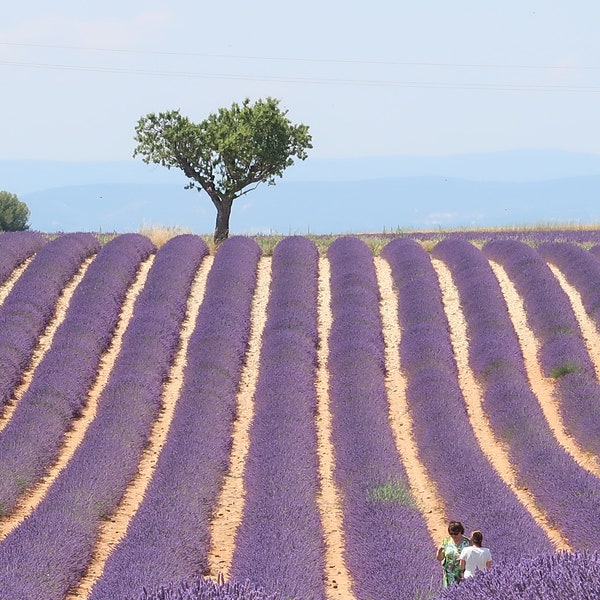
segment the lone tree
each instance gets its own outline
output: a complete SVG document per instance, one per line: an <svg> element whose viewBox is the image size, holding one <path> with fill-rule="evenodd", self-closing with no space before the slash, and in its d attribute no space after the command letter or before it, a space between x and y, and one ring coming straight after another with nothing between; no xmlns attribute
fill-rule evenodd
<svg viewBox="0 0 600 600"><path fill-rule="evenodd" d="M312 147L308 126L301 124L294 126L279 107L279 100L268 97L264 100L260 99L253 104L247 99L240 105L234 102L230 108L222 108L200 123L193 123L176 110L146 115L137 122L135 139L138 143L133 156L141 155L146 163L156 163L168 167L179 167L191 181L184 187L191 189L204 190L209 196L217 211L214 241L217 246L228 237L231 208L234 200L254 189L262 182L274 186L276 177L281 177L285 169L293 164L293 156L303 160L307 157L307 149Z"/></svg>
<svg viewBox="0 0 600 600"><path fill-rule="evenodd" d="M30 215L30 211L28 207L24 202L20 201L16 195L7 191L0 191L0 231L21 231L30 229L28 222Z"/></svg>

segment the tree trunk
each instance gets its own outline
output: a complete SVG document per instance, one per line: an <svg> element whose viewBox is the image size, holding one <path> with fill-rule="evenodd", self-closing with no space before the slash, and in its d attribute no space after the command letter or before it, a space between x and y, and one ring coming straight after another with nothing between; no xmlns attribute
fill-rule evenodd
<svg viewBox="0 0 600 600"><path fill-rule="evenodd" d="M233 201L228 199L222 199L217 206L217 215L213 241L217 247L229 236L229 223L231 210Z"/></svg>

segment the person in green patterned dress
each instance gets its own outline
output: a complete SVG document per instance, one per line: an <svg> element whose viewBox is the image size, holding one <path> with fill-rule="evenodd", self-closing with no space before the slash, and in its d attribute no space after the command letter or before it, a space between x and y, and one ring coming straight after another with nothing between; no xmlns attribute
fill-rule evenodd
<svg viewBox="0 0 600 600"><path fill-rule="evenodd" d="M444 538L437 550L437 560L440 561L443 569L443 584L445 588L462 580L463 576L463 570L460 563L460 554L462 549L470 545L470 540L464 534L464 528L461 522L457 521L450 521L448 528L449 537Z"/></svg>

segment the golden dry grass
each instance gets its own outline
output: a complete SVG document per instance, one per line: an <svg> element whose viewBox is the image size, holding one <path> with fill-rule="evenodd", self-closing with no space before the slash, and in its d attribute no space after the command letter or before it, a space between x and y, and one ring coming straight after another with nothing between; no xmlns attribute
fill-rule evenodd
<svg viewBox="0 0 600 600"><path fill-rule="evenodd" d="M140 229L139 233L147 237L159 248L172 238L179 235L191 233L191 230L178 226L171 226L151 225L143 224Z"/></svg>

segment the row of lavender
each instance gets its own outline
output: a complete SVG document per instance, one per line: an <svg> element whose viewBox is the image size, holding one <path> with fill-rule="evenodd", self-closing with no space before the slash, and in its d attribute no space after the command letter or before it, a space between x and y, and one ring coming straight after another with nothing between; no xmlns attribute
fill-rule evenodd
<svg viewBox="0 0 600 600"><path fill-rule="evenodd" d="M383 256L390 264L398 297L398 312L402 335L399 349L402 369L407 380L407 400L414 423L414 433L420 456L446 504L449 519L460 519L468 530L480 529L486 532L486 540L494 550L495 561L506 562L517 556L529 556L553 549L548 538L496 473L482 453L469 421L463 396L458 383L458 376L439 284L429 256L422 246L410 240L397 240L384 247ZM528 536L515 536L514 531L528 531Z"/></svg>
<svg viewBox="0 0 600 600"><path fill-rule="evenodd" d="M92 600L138 598L142 592L208 572L209 531L210 521L228 465L232 424L236 410L236 395L250 330L250 314L260 248L253 240L242 238L231 238L219 248L207 280L205 293L188 346L182 389L175 410L166 443L159 457L154 474L140 507L130 524L126 536L109 557L103 575L92 590Z"/></svg>
<svg viewBox="0 0 600 600"><path fill-rule="evenodd" d="M317 250L313 243L304 238L288 238L278 246L273 256L271 286L261 353L261 368L255 396L255 408L245 473L246 502L243 521L237 536L232 571L235 580L250 579L287 596L324 599L323 570L323 540L316 499L318 489L317 446L315 424L316 392L314 386L317 337ZM248 319L258 248L254 243L233 238L221 247L213 266L193 345L190 349L186 377L190 392L177 403L182 419L176 418L145 500L129 528L128 534L109 559L104 575L94 589L93 598L125 598L144 589L167 588L179 579L186 579L207 569L208 527L227 456L230 423L235 407L235 391L248 330ZM174 498L172 492L174 488L181 492Z"/></svg>
<svg viewBox="0 0 600 600"><path fill-rule="evenodd" d="M406 473L398 455L389 421L385 381L385 353L379 302L379 291L371 251L358 239L349 237L336 240L329 248L328 255L331 267L331 305L333 320L329 343L330 402L332 415L332 438L335 454L335 480L342 493L342 502L346 561L353 580L354 592L358 598L396 599L426 597L439 586L439 567L436 563L423 517L418 510L409 491Z"/></svg>
<svg viewBox="0 0 600 600"><path fill-rule="evenodd" d="M434 247L433 255L447 263L459 290L461 304L468 326L470 363L483 389L485 411L494 430L507 445L511 459L521 485L531 491L551 522L574 548L598 549L598 538L593 524L600 518L600 481L575 463L555 439L528 381L518 341L500 288L485 254L466 241L446 240Z"/></svg>
<svg viewBox="0 0 600 600"><path fill-rule="evenodd" d="M413 290L413 306L410 305L410 287L420 279L408 276L409 287L399 294L408 301L402 321L402 305L400 311L402 324L405 329L403 360L410 377L409 398L423 442L419 442L420 447L426 449L423 454L428 456L426 461L431 472L436 474L436 480L456 511L461 512L487 530L491 531L489 538L495 549L497 559L501 563L511 556L528 556L550 550L550 544L533 520L498 481L478 452L465 418L460 409L461 402L457 394L454 367L448 353L440 358L438 352L441 347L449 350L447 335L438 330L441 337L436 339L434 331L431 340L420 328L424 324L415 305L421 303L423 298L439 298L439 293L428 294L434 289L427 290L420 300L416 298L422 291ZM447 430L447 402L443 411L430 400L441 396L458 400L451 405L458 410L452 411L452 430L460 437L461 443L457 453L449 456L444 434ZM361 578L361 569L352 570L358 596L370 592L360 586L376 573L381 578L381 562L379 554L377 564L369 574L368 565L362 562L363 573L368 577ZM403 577L401 582L395 581L389 585L390 593L397 597L399 587L409 595L415 593L426 578L421 574L420 581L414 587ZM274 580L272 573L280 575L279 583L288 581L285 568L275 568L269 564L270 575L263 580L269 583ZM411 338L411 322L415 329L415 335L423 345L421 354L410 344L415 342L415 337ZM462 481L451 467L458 455L461 466ZM304 597L313 597L314 584L299 587L304 590ZM276 562L276 554L265 552L265 564ZM432 310L429 316L439 314L440 306L429 306L427 310ZM511 535L515 530L528 532L527 537ZM442 366L438 364L432 369L429 363L441 358ZM554 332L565 333L565 329L559 325L554 327ZM388 261L392 262L392 248L386 249ZM352 523L352 516L346 512L345 523ZM564 351L572 340L567 340L562 356L569 356ZM384 598L383 584L377 592ZM352 563L352 549L348 552L349 562ZM397 553L394 562L394 568L398 569ZM373 499L372 491L372 487L366 497ZM425 280L430 273L419 273ZM351 548L353 536L348 536ZM550 338L550 345L557 341ZM253 548L250 540L247 548ZM481 502L472 501L479 497ZM249 575L254 575L249 567ZM299 579L293 578L297 585ZM434 368L440 367L441 373ZM264 548L269 548L269 544L265 544Z"/></svg>
<svg viewBox="0 0 600 600"><path fill-rule="evenodd" d="M57 458L62 440L73 419L78 416L87 397L87 392L95 379L102 353L107 349L118 321L122 302L142 259L148 257L154 247L147 238L133 234L120 236L104 247L91 264L73 295L64 320L56 332L52 345L39 365L29 386L0 437L0 453L2 457L2 470L0 474L0 505L4 515L13 511L21 494L37 483ZM49 315L63 278L54 283L56 288L50 299L46 294L38 293L38 277L40 282L53 280L47 273L57 272L46 262L42 262L45 250L51 250L58 244L52 255L57 261L65 261L71 255L72 271L83 257L64 245L68 238L59 238L44 247L17 283L2 309L9 310L15 295L15 301L23 296L30 298L30 302L43 301L50 305L46 311ZM12 331L5 329L2 333L5 341ZM38 327L30 333L32 347L35 340L33 336ZM21 375L14 373L15 380Z"/></svg>
<svg viewBox="0 0 600 600"><path fill-rule="evenodd" d="M239 580L250 579L269 589L277 589L283 596L311 600L324 600L324 542L316 499L319 489L316 425L314 418L317 404L315 384L317 337L317 305L318 253L315 245L305 237L290 237L280 243L273 254L271 283L265 328L263 333L253 421L250 430L250 444L245 470L244 483L246 499L243 518L237 535L232 567L232 575Z"/></svg>
<svg viewBox="0 0 600 600"><path fill-rule="evenodd" d="M462 229L443 231L408 231L395 233L371 234L364 234L360 237L365 240L372 238L391 241L399 237L410 239L414 241L436 243L445 239L465 240L471 242L484 243L495 240L510 240L519 241L535 246L549 242L565 242L583 245L587 246L600 243L600 229L596 227L581 227L559 228L561 227L545 229L541 228L528 229L524 227L509 229Z"/></svg>
<svg viewBox="0 0 600 600"><path fill-rule="evenodd" d="M599 456L599 410L600 402L599 385L568 298L546 264L555 264L580 294L587 313L599 330L600 287L600 247L596 246L587 251L575 244L551 242L542 244L535 250L518 241L496 240L485 245L483 250L488 259L496 261L504 267L515 285L525 304L528 322L535 334L539 343L538 355L545 375L555 377L562 416L568 430L584 448ZM470 581L459 589L448 589L440 598L455 599L459 598L486 599L492 596L500 600L516 598L547 598L551 600L561 600L567 597L583 600L599 596L600 553L597 549L592 552L580 551L570 554L543 554L533 559L524 558L515 564L498 566L484 576ZM567 493L566 511L572 511L574 507L567 499L574 495ZM572 540L578 549L582 545L573 536Z"/></svg>
<svg viewBox="0 0 600 600"><path fill-rule="evenodd" d="M521 280L520 291L527 303L532 324L542 345L545 359L543 365L546 375L555 375L561 403L561 413L569 431L586 450L600 457L600 385L568 300L554 277L549 279L544 269L535 269L534 273L550 282L546 285L538 279L527 281L516 273L517 269L503 262L513 275L515 282ZM557 266L566 278L579 292L586 311L600 332L600 316L598 312L600 305L600 248L596 246L587 251L573 244L548 243L539 247L538 252L544 260ZM519 253L515 252L513 262L517 262L519 254L528 253L527 249L520 249ZM539 303L538 297L544 298L545 302Z"/></svg>
<svg viewBox="0 0 600 600"><path fill-rule="evenodd" d="M323 599L324 542L316 504L318 489L315 419L316 399L314 384L317 343L317 251L315 245L303 238L288 238L277 247L273 257L271 289L262 346L259 377L255 398L255 413L250 432L250 444L245 473L246 503L233 557L232 574L238 581L248 578L287 597ZM438 566L426 542L415 546L414 539L428 540L425 524L408 491L406 475L396 451L388 419L385 385L384 347L373 258L365 243L348 237L333 244L330 249L333 324L330 339L332 438L336 455L335 481L342 492L346 556L357 597L412 598L438 588ZM117 571L109 588L100 583L94 598L116 597ZM131 563L117 574L124 579L140 565ZM156 540L157 551L164 561L166 547ZM163 583L177 571L171 564L170 575L163 573Z"/></svg>
<svg viewBox="0 0 600 600"><path fill-rule="evenodd" d="M235 392L248 334L249 310L259 250L253 241L233 238L217 253L189 356L184 390L168 440L147 497L126 538L111 558L93 598L126 597L135 590L206 571L209 518L227 462L229 432L235 409ZM422 572L415 572L414 544L403 538L406 530L426 541L423 522L407 496L382 499L377 490L398 490L406 480L389 431L383 379L385 373L377 288L370 250L356 238L344 238L331 245L333 327L330 363L337 483L344 491L347 554L358 597L413 597L439 569L427 544L423 544ZM303 590L305 597L321 598L322 550L313 502L306 499L316 488L312 423L306 418L314 404L314 390L309 391L315 358L316 250L306 239L290 239L280 245L273 259L273 287L257 403L257 416L247 477L254 491L248 495L247 521L242 527L234 567L236 577L259 577L269 587L286 586L288 594ZM403 331L401 361L409 379L408 393L421 455L448 503L467 522L485 529L500 558L511 553L537 553L549 547L548 542L493 474L477 450L460 395L437 284L426 253L418 245L406 240L391 243L382 254L391 264L399 294L399 316ZM504 263L519 262L521 244L505 249L507 258L491 243L483 254L468 243L447 241L433 251L450 266L459 286L473 341L490 353L473 350L472 361L486 389L486 406L509 400L517 385L528 387L513 335L494 345L495 335L512 329L486 256ZM528 420L506 424L507 438L518 441L512 454L525 475L536 461L564 467L559 476L583 475L561 451L536 414L536 404L530 396L515 398L516 404L525 400ZM80 575L100 518L115 504L98 493L99 505L90 509L92 494L80 473L64 484L89 499L76 510L83 541L74 551L84 558L71 564ZM588 356L573 342L574 324L567 315L546 339L547 370L574 358L584 372L593 385ZM273 418L283 418L303 442L296 461L304 484L286 480L284 445L272 454ZM43 591L28 588L17 598L62 598L59 591L71 575L62 575L55 569L40 574ZM32 546L26 535L48 536L35 512L38 530L22 528L21 554L2 556L12 535L0 547L0 559L15 566ZM135 266L153 249L135 236L119 242L134 255L124 260ZM457 455L448 455L447 429L460 433L459 472L452 468ZM534 274L543 266L537 253L528 248L520 270ZM575 480L573 497L596 495L589 477ZM258 496L270 471L278 488L272 498ZM182 267L173 256L198 242L180 241L172 250L171 273ZM160 274L162 295L156 306L164 306L174 285ZM278 387L281 381L294 386L295 398L303 397L301 404L286 403L286 389ZM127 283L119 283L108 293L119 307ZM44 519L56 520L62 500L58 494ZM81 287L104 251L119 255L116 241L99 252ZM271 521L267 507L285 507L279 520ZM87 323L73 333L63 352L90 327ZM50 554L43 567L74 558ZM303 551L311 557L312 573L303 572ZM510 531L512 526L528 532L526 543ZM503 411L499 404L493 424L501 430ZM296 359L295 367L277 362L283 354ZM574 541L575 547L594 547L586 537ZM269 538L261 524L268 522L278 534ZM81 409L68 403L67 422ZM89 287L109 290L110 278ZM78 353L95 357L99 351L84 347ZM472 506L474 496L487 499L483 507ZM155 330L142 333L142 340L155 340ZM299 515L296 524L306 526L284 536ZM585 527L585 518L579 518L575 536ZM509 374L502 389L502 376L493 377L495 371ZM552 515L552 502L545 498L543 507ZM198 455L215 459L198 461L184 458ZM531 478L546 477L543 465ZM554 317L540 314L550 328ZM559 484L548 494L564 494ZM255 541L266 535L257 554ZM297 542L297 557L287 546ZM294 506L295 493L305 500ZM494 314L483 314L489 302ZM63 327L78 320L68 316ZM538 490L553 484L544 479ZM199 261L206 248L194 252ZM543 340L543 326L535 332ZM553 291L545 303L554 303ZM533 431L533 449L527 446Z"/></svg>
<svg viewBox="0 0 600 600"><path fill-rule="evenodd" d="M299 446L309 448L315 434L305 427L311 421L305 417L292 419L292 425L305 433L299 436L297 429L289 430L289 407L285 404L286 390L279 387L278 382L299 382L304 386L311 376L296 364L296 372L275 369L277 360L269 360L270 352L292 358L305 353L314 354L311 320L290 308L290 290L294 290L294 303L303 306L307 303L298 299L298 290L309 290L316 277L314 267L295 280L292 254L285 254L287 241L274 256L273 273L279 273L278 261L286 264L284 285L279 289L275 276L269 314L270 324L277 323L277 305L287 306L278 319L300 328L305 339L302 345L297 336L273 326L272 338L269 325L265 333L265 349L261 364L261 383L257 397L257 418L253 427L253 448L249 457L247 478L248 504L237 545L233 571L238 578L249 577L271 588L284 589L286 593L302 592L303 597L321 597L320 570L313 567L322 561L318 541L316 515L307 520L298 516L310 514L311 501L311 476L316 470L302 471L302 465L306 466L306 459L298 460L303 454L296 449L296 461L291 461L285 446L292 440L309 440ZM407 273L408 286L401 289L400 316L405 332L402 355L410 380L409 395L421 438L419 444L424 450L430 470L454 509L473 523L491 532L491 539L500 561L510 556L525 556L549 550L550 544L537 525L500 482L482 457L468 425L462 399L456 383L456 374L446 329L443 322L440 294L434 283L435 278L427 257L419 246L399 243L397 249L391 245L384 253L391 263L405 254L411 269L418 263L417 272ZM398 580L398 547L390 563L394 571L388 582L390 596L396 596L400 587L410 596L436 571L430 570L424 579L422 573L417 576L413 586L403 577ZM381 556L377 554L377 564L369 574L369 565L363 562L367 555L375 556L363 547L354 550L365 552L361 562L364 578L358 577L354 585L358 591L362 585L373 585L369 578L378 581L377 593L384 597L381 573ZM362 277L370 270L356 258L364 247L366 261L371 260L369 251L364 246L341 250L340 255L348 255ZM455 453L447 454L448 418L452 423L452 432L460 437L460 449ZM441 319L437 326L427 333L422 327L424 319L417 306L424 308L429 319ZM134 560L127 568L115 573L115 581L138 569L139 565ZM450 405L433 407L430 399L441 396L456 400ZM374 505L372 490L382 486L372 485L359 494ZM289 474L303 472L304 484L298 494L297 483ZM296 534L298 523L304 523L304 534L293 544L289 542ZM531 533L526 539L511 534L515 527ZM315 248L307 247L303 253L306 262L310 263L311 250L316 257ZM295 390L300 398L315 392L303 387L303 391ZM295 464L294 469L278 469L278 464ZM283 300L276 299L281 288L288 292ZM346 526L354 520L350 509L345 519ZM166 554L177 555L175 545ZM353 577L361 573L361 569L352 569ZM309 556L313 569L307 568L306 561ZM293 407L301 414L302 403ZM400 289L401 276L397 274L396 282ZM418 338L421 349L412 346ZM294 508L294 503L300 496L303 500ZM392 477L385 483L401 481ZM361 508L359 502L348 509ZM423 289L414 282L426 283ZM295 245L309 244L305 239ZM331 273L336 273L334 259ZM281 430L288 430L288 435L281 435ZM265 487L264 481L272 481L271 485ZM296 516L296 527L290 515ZM431 364L434 356L439 364ZM148 573L141 579L148 581ZM367 288L360 285L364 294ZM158 550L165 549L157 543ZM423 303L424 298L433 301ZM278 446L274 453L273 443ZM472 501L480 497L481 502Z"/></svg>
<svg viewBox="0 0 600 600"><path fill-rule="evenodd" d="M178 237L163 246L157 254L142 291L138 297L114 367L99 399L96 416L86 431L84 439L34 512L4 539L0 546L0 588L5 596L14 600L61 600L83 574L90 560L100 524L117 506L128 483L136 473L140 457L161 405L161 391L177 348L179 334L191 283L200 262L208 251L205 243L194 235ZM47 419L38 424L37 440L48 430L57 430L57 423L62 423L64 431L77 409L82 397L71 397L61 390L90 362L97 365L97 347L63 359L71 344L86 336L88 322L96 312L102 313L101 321L120 306L123 290L134 274L142 256L147 256L154 247L147 238L132 234L118 237L101 250L112 269L122 260L128 265L114 283L90 278L80 289L82 306L75 299L63 327L68 342L56 349L63 358L54 364L62 378L62 385L42 386L47 395L29 404L23 399L17 409L34 417L45 411ZM92 299L103 282L110 287L101 290L96 304L86 304L85 299ZM51 448L39 447L36 451L43 459L44 448L51 455L56 453L54 440ZM13 419L17 433L26 427ZM47 380L51 373L40 372L40 378ZM44 411L52 402L56 406ZM103 303L114 305L110 310ZM47 356L55 351L54 344Z"/></svg>
<svg viewBox="0 0 600 600"><path fill-rule="evenodd" d="M11 400L11 396L31 358L38 339L52 318L57 301L65 286L77 273L85 259L90 257L99 250L99 244L96 238L90 234L69 234L39 247L39 238L28 236L17 236L10 238L0 237L4 245L3 252L6 258L2 260L6 268L21 262L37 250L35 257L22 275L16 282L0 308L0 402L0 410Z"/></svg>
<svg viewBox="0 0 600 600"><path fill-rule="evenodd" d="M11 275L16 268L23 263L42 247L46 242L45 238L41 233L25 231L27 232L7 232L0 235L0 284L5 282Z"/></svg>

